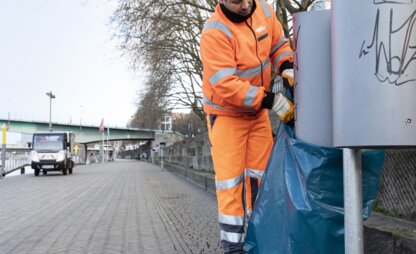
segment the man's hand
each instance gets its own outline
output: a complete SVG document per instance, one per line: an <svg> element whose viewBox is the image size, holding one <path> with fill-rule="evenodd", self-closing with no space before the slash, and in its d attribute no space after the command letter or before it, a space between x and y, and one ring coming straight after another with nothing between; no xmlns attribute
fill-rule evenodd
<svg viewBox="0 0 416 254"><path fill-rule="evenodd" d="M291 69L286 69L282 72L281 77L287 80L287 84L289 84L290 88L293 88L294 84L294 69L290 68ZM284 81L285 84L285 80Z"/></svg>
<svg viewBox="0 0 416 254"><path fill-rule="evenodd" d="M280 93L275 95L273 103L272 109L279 117L284 123L288 123L289 122L293 119L294 115L294 106L292 102Z"/></svg>

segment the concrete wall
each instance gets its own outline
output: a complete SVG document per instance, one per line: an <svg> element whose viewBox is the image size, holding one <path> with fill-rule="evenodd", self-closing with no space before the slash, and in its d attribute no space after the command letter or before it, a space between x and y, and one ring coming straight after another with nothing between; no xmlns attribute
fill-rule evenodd
<svg viewBox="0 0 416 254"><path fill-rule="evenodd" d="M165 160L170 163L182 166L186 168L191 168L200 171L214 172L210 149L210 145L207 134L207 133L193 137L187 138L170 146L165 148Z"/></svg>

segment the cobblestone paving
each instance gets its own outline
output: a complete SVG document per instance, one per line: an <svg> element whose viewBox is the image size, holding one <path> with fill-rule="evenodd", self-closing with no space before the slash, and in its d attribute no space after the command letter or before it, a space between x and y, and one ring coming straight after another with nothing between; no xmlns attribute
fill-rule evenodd
<svg viewBox="0 0 416 254"><path fill-rule="evenodd" d="M49 253L53 254L66 253L153 253L164 253L168 254L183 253L220 253L216 207L216 201L213 195L205 192L171 173L146 163L134 161L123 161L104 164L96 164L74 168L74 174L65 176L60 173L52 173L35 177L31 174L0 179L0 253Z"/></svg>

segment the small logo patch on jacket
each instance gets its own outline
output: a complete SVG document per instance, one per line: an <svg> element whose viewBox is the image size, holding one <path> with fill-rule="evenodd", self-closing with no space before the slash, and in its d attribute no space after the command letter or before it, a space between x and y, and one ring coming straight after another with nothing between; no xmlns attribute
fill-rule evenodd
<svg viewBox="0 0 416 254"><path fill-rule="evenodd" d="M255 31L257 32L255 33L260 33L265 30L265 26L261 25L263 26L258 27Z"/></svg>

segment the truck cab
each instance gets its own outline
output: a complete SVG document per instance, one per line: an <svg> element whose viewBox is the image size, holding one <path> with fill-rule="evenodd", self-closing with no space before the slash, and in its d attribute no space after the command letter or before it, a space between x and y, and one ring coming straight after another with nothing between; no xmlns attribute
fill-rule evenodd
<svg viewBox="0 0 416 254"><path fill-rule="evenodd" d="M71 132L56 132L37 132L33 134L31 156L31 166L34 171L35 176L39 176L40 171L46 175L48 171L61 171L63 175L72 174L74 163L72 158L75 135Z"/></svg>

